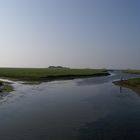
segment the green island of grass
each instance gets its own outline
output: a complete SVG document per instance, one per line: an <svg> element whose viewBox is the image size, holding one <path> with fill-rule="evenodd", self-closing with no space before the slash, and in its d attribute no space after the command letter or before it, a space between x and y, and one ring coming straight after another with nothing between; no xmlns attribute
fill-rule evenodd
<svg viewBox="0 0 140 140"><path fill-rule="evenodd" d="M138 93L140 93L140 78L135 78L131 79L118 81L113 82L114 84L125 87L129 88ZM128 70L124 71L125 73L136 74L140 74L140 70Z"/></svg>
<svg viewBox="0 0 140 140"><path fill-rule="evenodd" d="M100 76L106 76L110 74L104 69L79 69L61 68L0 68L0 77L2 78L6 78L14 80L28 81L29 82L36 81L41 82L45 81L62 80L72 79L79 78L89 77Z"/></svg>

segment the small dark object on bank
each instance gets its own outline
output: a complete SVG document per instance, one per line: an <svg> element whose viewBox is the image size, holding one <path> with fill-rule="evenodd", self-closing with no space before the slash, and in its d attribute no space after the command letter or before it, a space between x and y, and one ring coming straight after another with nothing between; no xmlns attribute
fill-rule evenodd
<svg viewBox="0 0 140 140"><path fill-rule="evenodd" d="M121 76L120 81L123 81L123 76Z"/></svg>
<svg viewBox="0 0 140 140"><path fill-rule="evenodd" d="M2 86L4 86L2 82L0 82L0 91L1 93L4 87Z"/></svg>

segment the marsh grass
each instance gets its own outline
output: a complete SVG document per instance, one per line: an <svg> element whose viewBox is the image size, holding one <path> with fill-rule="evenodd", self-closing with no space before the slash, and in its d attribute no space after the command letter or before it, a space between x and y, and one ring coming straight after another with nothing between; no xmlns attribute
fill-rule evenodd
<svg viewBox="0 0 140 140"><path fill-rule="evenodd" d="M3 91L6 92L10 92L14 91L14 89L12 85L8 84L4 84L4 88Z"/></svg>
<svg viewBox="0 0 140 140"><path fill-rule="evenodd" d="M14 80L31 81L43 81L59 79L70 79L84 77L95 76L99 76L108 75L108 72L106 70L102 69L78 69L60 68L0 68L0 77L5 78L13 79Z"/></svg>
<svg viewBox="0 0 140 140"><path fill-rule="evenodd" d="M131 79L122 81L124 84L136 87L140 87L140 78L135 78Z"/></svg>
<svg viewBox="0 0 140 140"><path fill-rule="evenodd" d="M119 86L125 87L130 89L134 91L140 95L140 78L135 78L126 80L118 81L112 82L115 84Z"/></svg>
<svg viewBox="0 0 140 140"><path fill-rule="evenodd" d="M125 70L124 72L126 73L135 74L140 74L140 70Z"/></svg>
<svg viewBox="0 0 140 140"><path fill-rule="evenodd" d="M14 91L14 89L10 82L6 82L0 81L0 84L1 82L3 87L1 91L1 92L5 92L8 93Z"/></svg>

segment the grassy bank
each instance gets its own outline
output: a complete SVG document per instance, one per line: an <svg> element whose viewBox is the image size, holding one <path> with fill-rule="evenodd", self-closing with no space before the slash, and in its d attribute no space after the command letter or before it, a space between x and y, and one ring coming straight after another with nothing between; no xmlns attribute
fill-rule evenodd
<svg viewBox="0 0 140 140"><path fill-rule="evenodd" d="M5 78L13 79L14 80L31 81L47 81L61 79L72 79L76 78L85 77L100 76L109 75L107 71L102 69L76 69L60 68L56 69L58 68L37 68L39 69L35 68L0 68L0 77Z"/></svg>
<svg viewBox="0 0 140 140"><path fill-rule="evenodd" d="M138 93L140 93L140 78L133 78L133 79L118 81L114 82L114 84L125 87L129 88Z"/></svg>
<svg viewBox="0 0 140 140"><path fill-rule="evenodd" d="M126 73L133 74L140 74L140 70L125 70L124 72Z"/></svg>
<svg viewBox="0 0 140 140"><path fill-rule="evenodd" d="M132 79L125 80L114 82L114 83L121 86L129 88L138 93L140 93L140 78L134 78ZM133 74L140 74L140 70L125 70L124 72L126 73Z"/></svg>
<svg viewBox="0 0 140 140"><path fill-rule="evenodd" d="M134 79L125 80L114 82L116 83L120 84L118 83L125 85L127 85L135 87L140 87L140 78L132 78Z"/></svg>
<svg viewBox="0 0 140 140"><path fill-rule="evenodd" d="M14 89L12 85L10 84L12 83L0 81L0 83L1 83L3 87L1 92L5 92L8 93L13 91Z"/></svg>

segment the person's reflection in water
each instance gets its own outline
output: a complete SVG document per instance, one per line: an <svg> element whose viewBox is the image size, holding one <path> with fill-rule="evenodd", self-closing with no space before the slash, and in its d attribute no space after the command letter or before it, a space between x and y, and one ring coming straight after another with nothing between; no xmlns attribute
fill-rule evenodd
<svg viewBox="0 0 140 140"><path fill-rule="evenodd" d="M122 93L122 86L120 86L120 93Z"/></svg>

